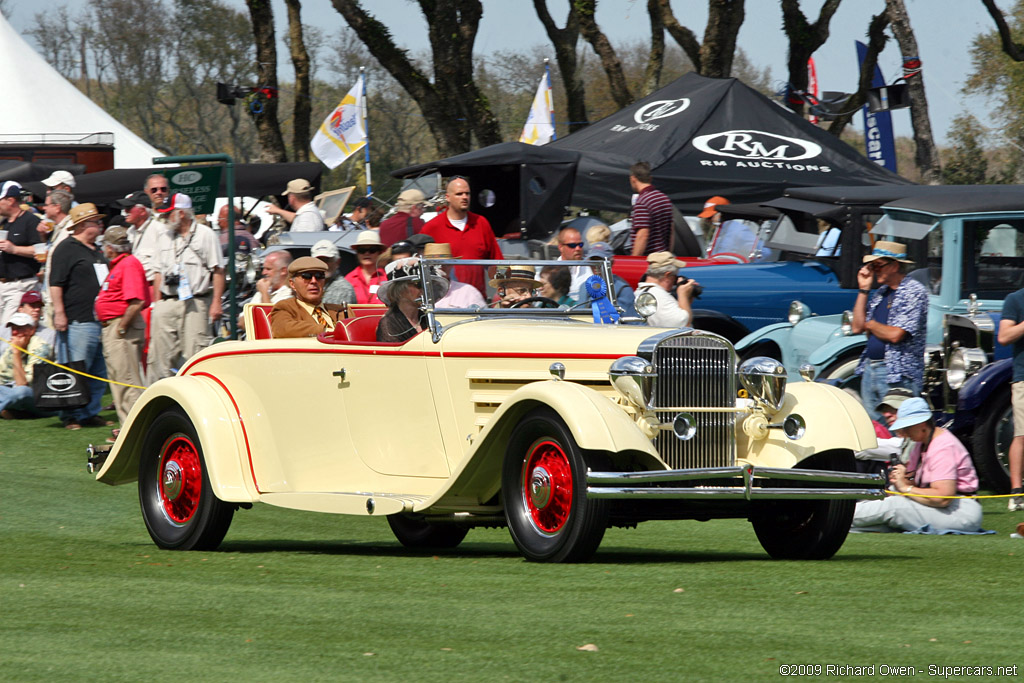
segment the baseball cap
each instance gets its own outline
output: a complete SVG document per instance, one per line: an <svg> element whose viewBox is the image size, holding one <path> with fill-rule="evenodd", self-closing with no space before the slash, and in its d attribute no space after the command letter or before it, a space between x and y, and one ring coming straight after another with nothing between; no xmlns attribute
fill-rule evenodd
<svg viewBox="0 0 1024 683"><path fill-rule="evenodd" d="M307 180L299 178L288 182L286 189L283 194L299 193L300 194L310 193L314 191L314 188Z"/></svg>
<svg viewBox="0 0 1024 683"><path fill-rule="evenodd" d="M594 259L594 260L598 259L609 260L613 258L613 251L609 244L605 242L595 242L588 247L585 253L585 259L589 260Z"/></svg>
<svg viewBox="0 0 1024 683"><path fill-rule="evenodd" d="M650 268L666 268L671 266L681 268L686 266L685 262L675 259L673 254L668 251L660 251L647 255L647 261Z"/></svg>
<svg viewBox="0 0 1024 683"><path fill-rule="evenodd" d="M35 291L30 291L23 294L20 301L20 305L42 303L43 299L40 293Z"/></svg>
<svg viewBox="0 0 1024 683"><path fill-rule="evenodd" d="M169 213L176 209L192 209L193 206L191 198L187 195L182 193L174 193L169 201L165 203L163 207L157 209L157 212L162 213Z"/></svg>
<svg viewBox="0 0 1024 683"><path fill-rule="evenodd" d="M19 198L23 190L22 186L17 181L4 181L2 185L0 185L0 198L14 197Z"/></svg>
<svg viewBox="0 0 1024 683"><path fill-rule="evenodd" d="M923 398L916 397L905 400L898 410L897 414L897 418L890 427L890 431L894 431L925 422L932 417L932 412L926 401Z"/></svg>
<svg viewBox="0 0 1024 683"><path fill-rule="evenodd" d="M32 317L28 313L18 312L11 316L6 325L9 327L22 326L35 326L36 324Z"/></svg>
<svg viewBox="0 0 1024 683"><path fill-rule="evenodd" d="M141 205L148 208L152 205L150 200L144 191L137 191L126 196L125 198L116 200L116 204L124 209L128 209L136 205Z"/></svg>
<svg viewBox="0 0 1024 683"><path fill-rule="evenodd" d="M122 225L117 225L108 228L105 232L103 238L104 244L112 246L123 246L130 243L128 235L128 231L126 227Z"/></svg>
<svg viewBox="0 0 1024 683"><path fill-rule="evenodd" d="M311 249L310 253L312 257L333 259L339 257L339 251L336 245L329 240L323 239L315 243Z"/></svg>
<svg viewBox="0 0 1024 683"><path fill-rule="evenodd" d="M51 188L61 184L65 184L72 188L74 188L76 184L74 177L71 173L63 170L59 170L52 173L49 177L42 181L43 184Z"/></svg>
<svg viewBox="0 0 1024 683"><path fill-rule="evenodd" d="M900 387L890 388L888 392L876 406L876 410L880 411L883 406L889 406L897 411L905 401L914 397L914 393L909 389Z"/></svg>
<svg viewBox="0 0 1024 683"><path fill-rule="evenodd" d="M703 209L697 216L701 218L710 218L718 211L717 207L721 205L727 205L731 202L722 196L713 196L706 201Z"/></svg>

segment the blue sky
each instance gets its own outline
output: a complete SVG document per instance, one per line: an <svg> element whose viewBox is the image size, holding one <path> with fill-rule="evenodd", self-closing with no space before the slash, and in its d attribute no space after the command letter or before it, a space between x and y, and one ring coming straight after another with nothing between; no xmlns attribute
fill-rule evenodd
<svg viewBox="0 0 1024 683"><path fill-rule="evenodd" d="M985 125L988 107L984 99L965 100L959 92L970 69L969 46L976 35L994 28L980 0L905 0L919 45L933 128L940 143L946 141L953 117L969 110ZM884 8L884 0L845 0L832 20L830 39L815 56L821 90L850 91L856 87L857 71L854 41L864 37L870 17ZM477 53L549 44L530 0L485 0L485 9L476 44ZM786 77L786 43L778 0L746 0L746 18L739 34L739 44L758 67L770 66L773 79L781 85ZM425 24L416 4L408 0L363 0L363 6L390 27L397 43L414 50L428 47ZM644 40L650 35L645 0L600 0L597 20L612 42ZM303 9L304 22L321 27L327 34L345 28L345 22L328 0L304 0ZM675 0L672 4L678 19L701 36L706 19L706 4L700 0ZM40 6L36 0L13 0L11 22L20 32L33 22L33 15ZM895 41L890 41L879 62L886 79L891 82L900 72L901 59ZM894 112L895 134L909 136L912 132L907 111ZM551 13L561 25L568 8L568 0L548 0ZM272 0L280 34L286 15L284 0ZM87 0L52 0L53 6L68 5L73 11L87 5ZM804 12L815 19L822 0L801 2ZM244 10L244 0L226 0ZM1000 5L1009 9L1012 0L1000 0ZM282 65L282 77L287 78L287 65Z"/></svg>

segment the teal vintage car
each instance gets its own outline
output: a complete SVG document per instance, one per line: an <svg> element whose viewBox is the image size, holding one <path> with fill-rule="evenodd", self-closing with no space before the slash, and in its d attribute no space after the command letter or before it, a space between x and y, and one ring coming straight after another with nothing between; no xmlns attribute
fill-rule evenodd
<svg viewBox="0 0 1024 683"><path fill-rule="evenodd" d="M920 280L930 291L927 340L930 355L941 354L946 315L999 312L1006 295L1024 286L1024 186L938 186L919 189L916 195L883 205L883 216L870 231L870 239L887 239L905 243L914 265L908 275ZM794 301L790 307L788 322L766 326L742 338L735 346L741 356L764 355L782 361L791 380L811 375L824 379L851 379L866 341L864 334L851 334L852 312L818 317L805 303ZM860 261L871 242L867 239L856 259ZM930 357L928 365L934 368L936 360ZM851 309L856 295L850 293Z"/></svg>

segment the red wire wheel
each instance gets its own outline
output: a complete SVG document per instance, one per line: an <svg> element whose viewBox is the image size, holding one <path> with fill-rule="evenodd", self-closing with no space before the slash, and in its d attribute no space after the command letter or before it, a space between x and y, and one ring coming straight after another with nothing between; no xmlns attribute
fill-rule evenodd
<svg viewBox="0 0 1024 683"><path fill-rule="evenodd" d="M202 485L202 474L201 463L197 449L189 438L180 435L170 438L163 448L159 470L159 494L162 507L169 519L176 524L185 524L194 516L199 507Z"/></svg>
<svg viewBox="0 0 1024 683"><path fill-rule="evenodd" d="M573 495L573 481L571 467L568 457L560 445L550 440L540 440L527 453L523 470L523 496L532 521L539 531L546 534L555 534L563 528L570 517Z"/></svg>

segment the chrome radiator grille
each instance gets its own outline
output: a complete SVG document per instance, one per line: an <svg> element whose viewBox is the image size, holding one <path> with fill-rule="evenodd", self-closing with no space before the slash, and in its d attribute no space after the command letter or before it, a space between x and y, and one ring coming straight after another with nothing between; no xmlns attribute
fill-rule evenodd
<svg viewBox="0 0 1024 683"><path fill-rule="evenodd" d="M731 347L726 341L715 337L689 334L671 337L664 340L656 347L653 358L657 377L654 388L654 406L658 419L663 423L673 421L679 411L660 411L659 407L731 407L735 405L736 389L735 360ZM663 460L673 469L727 466L734 465L735 447L735 413L715 413L693 412L697 427L695 437L687 441L680 441L671 430L662 430L654 443Z"/></svg>

